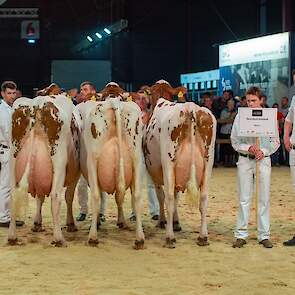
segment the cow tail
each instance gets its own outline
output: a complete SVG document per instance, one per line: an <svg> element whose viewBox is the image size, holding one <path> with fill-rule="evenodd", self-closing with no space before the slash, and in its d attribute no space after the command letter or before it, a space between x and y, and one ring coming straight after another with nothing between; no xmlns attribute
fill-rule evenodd
<svg viewBox="0 0 295 295"><path fill-rule="evenodd" d="M192 110L191 112L187 112L185 113L186 119L185 119L189 126L189 130L191 153L190 173L190 177L188 182L187 185L186 196L186 200L190 207L192 208L197 206L199 199L200 195L200 191L199 186L197 182L196 168L195 161L195 148L196 150L195 143L196 145L195 138L195 133L194 135L196 128L196 116L195 114Z"/></svg>
<svg viewBox="0 0 295 295"><path fill-rule="evenodd" d="M118 191L116 192L119 198L120 202L122 202L125 194L126 188L125 180L124 167L124 159L122 153L122 130L121 119L120 102L117 100L112 100L112 106L115 112L116 129L117 133L118 142L119 158L119 172L118 183L117 187Z"/></svg>

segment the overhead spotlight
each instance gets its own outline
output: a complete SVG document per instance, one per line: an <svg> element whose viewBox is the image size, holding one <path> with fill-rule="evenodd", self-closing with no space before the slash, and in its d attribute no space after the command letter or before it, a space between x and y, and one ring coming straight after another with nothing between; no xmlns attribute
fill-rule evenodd
<svg viewBox="0 0 295 295"><path fill-rule="evenodd" d="M104 28L104 30L109 36L111 33L111 32L108 28Z"/></svg>
<svg viewBox="0 0 295 295"><path fill-rule="evenodd" d="M87 38L89 42L93 42L93 40L88 34Z"/></svg>
<svg viewBox="0 0 295 295"><path fill-rule="evenodd" d="M35 44L36 42L36 40L34 39L29 39L26 41L30 44Z"/></svg>
<svg viewBox="0 0 295 295"><path fill-rule="evenodd" d="M96 36L100 39L102 39L102 35L99 33L95 33Z"/></svg>

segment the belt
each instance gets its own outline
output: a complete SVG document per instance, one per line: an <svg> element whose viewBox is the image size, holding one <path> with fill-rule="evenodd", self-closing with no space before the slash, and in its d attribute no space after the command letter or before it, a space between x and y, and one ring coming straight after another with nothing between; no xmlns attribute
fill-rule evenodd
<svg viewBox="0 0 295 295"><path fill-rule="evenodd" d="M247 154L239 153L240 156L245 157L251 159L255 159L255 156L251 154ZM263 156L266 157L270 157L268 156Z"/></svg>
<svg viewBox="0 0 295 295"><path fill-rule="evenodd" d="M9 149L9 147L5 145L1 144L0 143L0 147L4 148L5 149Z"/></svg>

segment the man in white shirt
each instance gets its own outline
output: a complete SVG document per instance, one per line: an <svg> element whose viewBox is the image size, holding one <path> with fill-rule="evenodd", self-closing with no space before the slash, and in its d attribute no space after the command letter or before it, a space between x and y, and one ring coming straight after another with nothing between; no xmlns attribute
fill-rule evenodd
<svg viewBox="0 0 295 295"><path fill-rule="evenodd" d="M82 176L81 176L77 186L78 194L78 202L80 207L80 211L78 216L76 218L77 221L83 221L85 220L88 213L88 184L84 177ZM96 99L96 88L94 84L89 81L86 81L80 84L80 94L77 99L77 104L85 102L91 99ZM100 204L99 223L99 224L105 221L105 213L107 202L107 194L104 192L102 192L102 199ZM79 106L77 109L79 110Z"/></svg>
<svg viewBox="0 0 295 295"><path fill-rule="evenodd" d="M290 106L289 111L285 119L284 130L284 144L287 152L289 152L289 162L292 181L293 188L295 189L295 126L294 122L295 118L295 108L294 110L295 104L295 95L294 95ZM295 246L295 235L289 240L282 243L286 246Z"/></svg>
<svg viewBox="0 0 295 295"><path fill-rule="evenodd" d="M0 227L9 227L10 219L10 211L9 207L10 199L10 170L9 166L10 150L10 133L11 127L12 105L16 97L16 93L17 87L15 83L11 81L5 81L1 86L1 92L2 100L0 106L0 163L1 167L0 168ZM17 226L21 226L25 223L22 221L17 221Z"/></svg>
<svg viewBox="0 0 295 295"><path fill-rule="evenodd" d="M279 148L280 144L279 135L272 137L260 137L260 144L258 147L255 142L255 137L246 137L238 136L239 132L239 113L235 119L231 134L231 140L233 148L239 153L239 158L237 163L238 173L239 208L235 233L234 234L236 239L233 244L234 248L241 248L246 244L246 240L248 236L248 225L249 213L253 188L253 177L256 173L256 161L259 161L259 180L258 213L257 225L258 231L258 241L266 248L272 248L273 246L270 240L270 224L269 215L270 203L269 199L270 191L271 165L270 155L274 153ZM248 107L253 108L261 108L263 101L262 94L259 88L255 87L250 87L246 93L246 99Z"/></svg>

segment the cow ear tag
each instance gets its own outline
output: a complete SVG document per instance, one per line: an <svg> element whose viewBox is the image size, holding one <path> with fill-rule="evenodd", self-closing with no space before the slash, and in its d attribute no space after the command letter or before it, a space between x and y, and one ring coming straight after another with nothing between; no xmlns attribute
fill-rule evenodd
<svg viewBox="0 0 295 295"><path fill-rule="evenodd" d="M132 96L129 95L127 99L128 102L132 101Z"/></svg>
<svg viewBox="0 0 295 295"><path fill-rule="evenodd" d="M93 95L91 98L92 101L96 101L96 97Z"/></svg>
<svg viewBox="0 0 295 295"><path fill-rule="evenodd" d="M182 98L184 95L182 91L180 91L177 96L179 97L177 98Z"/></svg>

